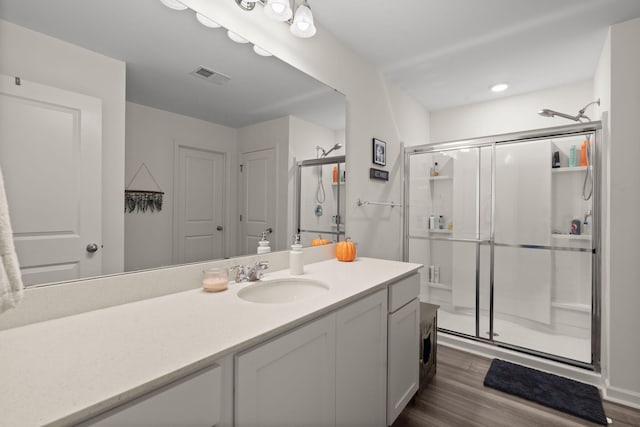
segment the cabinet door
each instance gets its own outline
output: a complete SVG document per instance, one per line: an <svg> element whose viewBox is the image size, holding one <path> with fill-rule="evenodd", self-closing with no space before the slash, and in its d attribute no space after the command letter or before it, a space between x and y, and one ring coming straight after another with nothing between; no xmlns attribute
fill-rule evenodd
<svg viewBox="0 0 640 427"><path fill-rule="evenodd" d="M335 315L329 315L322 318L253 349L236 356L236 414L235 418L237 426L331 426L335 424Z"/></svg>
<svg viewBox="0 0 640 427"><path fill-rule="evenodd" d="M386 333L387 323L387 291L383 290L350 305L336 312L336 426L384 426L386 421L386 369L387 347Z"/></svg>
<svg viewBox="0 0 640 427"><path fill-rule="evenodd" d="M387 424L391 425L418 389L419 381L419 323L420 317L419 300L415 299L394 313L389 314L388 335L388 381Z"/></svg>
<svg viewBox="0 0 640 427"><path fill-rule="evenodd" d="M158 390L81 424L77 427L120 427L124 426L157 427L210 427L219 423L221 419L222 385L222 369L218 364L168 385Z"/></svg>

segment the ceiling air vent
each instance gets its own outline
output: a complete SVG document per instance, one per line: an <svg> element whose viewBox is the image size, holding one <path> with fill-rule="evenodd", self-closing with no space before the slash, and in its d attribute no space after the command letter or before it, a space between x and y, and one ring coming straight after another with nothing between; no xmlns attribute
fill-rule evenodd
<svg viewBox="0 0 640 427"><path fill-rule="evenodd" d="M225 75L210 69L200 66L195 70L189 73L195 76L215 84L221 85L227 83L231 78Z"/></svg>

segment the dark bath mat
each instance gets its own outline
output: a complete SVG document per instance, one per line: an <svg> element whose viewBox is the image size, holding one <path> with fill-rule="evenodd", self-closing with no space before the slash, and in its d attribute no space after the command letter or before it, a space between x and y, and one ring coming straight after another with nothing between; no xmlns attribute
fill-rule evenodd
<svg viewBox="0 0 640 427"><path fill-rule="evenodd" d="M607 419L603 409L602 402L598 389L593 386L498 359L494 359L485 377L484 385L565 412L602 425L607 425Z"/></svg>

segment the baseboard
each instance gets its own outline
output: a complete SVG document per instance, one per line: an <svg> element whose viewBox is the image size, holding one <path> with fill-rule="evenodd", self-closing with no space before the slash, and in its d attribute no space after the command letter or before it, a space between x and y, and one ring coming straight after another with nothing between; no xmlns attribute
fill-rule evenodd
<svg viewBox="0 0 640 427"><path fill-rule="evenodd" d="M640 393L616 387L608 386L604 389L604 399L615 403L630 407L637 409L640 409Z"/></svg>

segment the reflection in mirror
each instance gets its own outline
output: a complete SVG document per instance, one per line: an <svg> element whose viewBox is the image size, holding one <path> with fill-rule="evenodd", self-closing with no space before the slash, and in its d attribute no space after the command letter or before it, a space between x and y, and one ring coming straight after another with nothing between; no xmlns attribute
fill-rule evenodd
<svg viewBox="0 0 640 427"><path fill-rule="evenodd" d="M306 160L298 162L297 188L302 189L297 196L298 203L297 210L297 230L301 238L301 243L305 246L329 243L344 240L345 231L344 222L346 207L345 189L346 181L345 156L322 157L331 150L325 151L322 146L317 146L321 153L319 158L311 160Z"/></svg>
<svg viewBox="0 0 640 427"><path fill-rule="evenodd" d="M331 155L344 154L345 97L274 57L256 55L252 45L233 43L223 28L215 29L201 25L192 10L172 11L156 0L87 0L80 2L69 0L0 0L0 167L4 174L17 247L26 285L31 285L255 253L260 234L268 227L274 231L269 237L271 250L287 249L295 232L294 160L316 159L318 147L343 146ZM123 209L124 190L138 190L135 210ZM153 195L155 204L144 200L146 194ZM147 203L155 209L137 209Z"/></svg>

